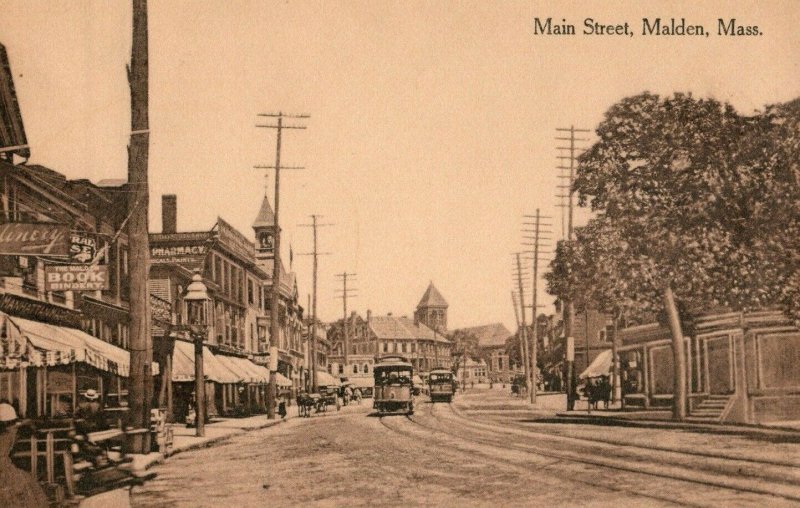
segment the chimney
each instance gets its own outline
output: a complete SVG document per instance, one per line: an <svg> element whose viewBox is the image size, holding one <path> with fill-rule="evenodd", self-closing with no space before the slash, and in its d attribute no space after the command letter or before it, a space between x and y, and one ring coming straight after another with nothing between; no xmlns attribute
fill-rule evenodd
<svg viewBox="0 0 800 508"><path fill-rule="evenodd" d="M177 198L175 194L162 195L162 233L171 234L177 232Z"/></svg>
<svg viewBox="0 0 800 508"><path fill-rule="evenodd" d="M371 320L371 310L368 309L366 313L366 320L368 324Z"/></svg>

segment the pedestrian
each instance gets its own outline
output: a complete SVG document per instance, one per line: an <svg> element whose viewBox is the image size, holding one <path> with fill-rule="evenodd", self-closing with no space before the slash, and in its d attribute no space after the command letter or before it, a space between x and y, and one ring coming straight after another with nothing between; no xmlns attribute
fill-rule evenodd
<svg viewBox="0 0 800 508"><path fill-rule="evenodd" d="M287 413L286 406L286 402L282 400L279 403L278 408L278 412L282 420L286 417Z"/></svg>
<svg viewBox="0 0 800 508"><path fill-rule="evenodd" d="M10 452L14 445L16 440L18 418L15 409L9 404L3 401L0 405L0 506L7 507L35 507L48 506L49 502L44 492L34 476L17 468L10 459Z"/></svg>
<svg viewBox="0 0 800 508"><path fill-rule="evenodd" d="M101 411L101 406L99 400L99 395L97 391L93 389L88 389L81 394L76 413L76 426L80 432L88 434L99 430L103 430L104 424Z"/></svg>

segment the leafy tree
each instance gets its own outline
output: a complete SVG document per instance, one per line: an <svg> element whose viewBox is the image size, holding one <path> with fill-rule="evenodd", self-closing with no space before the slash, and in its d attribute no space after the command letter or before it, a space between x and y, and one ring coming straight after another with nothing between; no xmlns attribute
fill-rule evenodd
<svg viewBox="0 0 800 508"><path fill-rule="evenodd" d="M463 362L466 358L470 358L474 360L481 360L483 353L478 344L478 338L475 334L462 330L456 330L448 337L453 344L452 349L452 369L455 374L463 367Z"/></svg>
<svg viewBox="0 0 800 508"><path fill-rule="evenodd" d="M796 311L800 306L798 271L799 193L797 102L768 108L765 113L751 117L739 116L730 105L680 94L664 98L648 93L624 99L610 109L597 129L599 141L580 157L574 189L581 205L589 204L598 216L576 233L576 241L560 243L548 277L548 290L561 298L600 302L602 306L640 315L664 309L671 330L675 360L674 417L685 417L685 364L681 325L676 300L686 309L720 306L744 310L781 303Z"/></svg>

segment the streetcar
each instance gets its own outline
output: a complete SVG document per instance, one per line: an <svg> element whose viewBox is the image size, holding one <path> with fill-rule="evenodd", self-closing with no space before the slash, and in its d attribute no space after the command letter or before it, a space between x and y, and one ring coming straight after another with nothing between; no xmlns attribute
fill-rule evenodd
<svg viewBox="0 0 800 508"><path fill-rule="evenodd" d="M384 356L375 366L373 370L374 376L374 397L373 408L382 414L393 412L404 413L408 415L412 415L414 410L413 397L413 366L406 358L399 356Z"/></svg>
<svg viewBox="0 0 800 508"><path fill-rule="evenodd" d="M433 369L428 376L429 391L431 402L451 402L454 394L454 378L452 372L448 369Z"/></svg>

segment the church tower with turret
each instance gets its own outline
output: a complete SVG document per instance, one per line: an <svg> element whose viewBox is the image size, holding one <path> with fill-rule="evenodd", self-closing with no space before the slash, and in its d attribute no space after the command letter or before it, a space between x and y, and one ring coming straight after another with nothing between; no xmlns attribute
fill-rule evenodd
<svg viewBox="0 0 800 508"><path fill-rule="evenodd" d="M445 334L447 331L447 314L448 304L440 293L431 282L417 306L414 316L416 321L425 325L438 333Z"/></svg>

